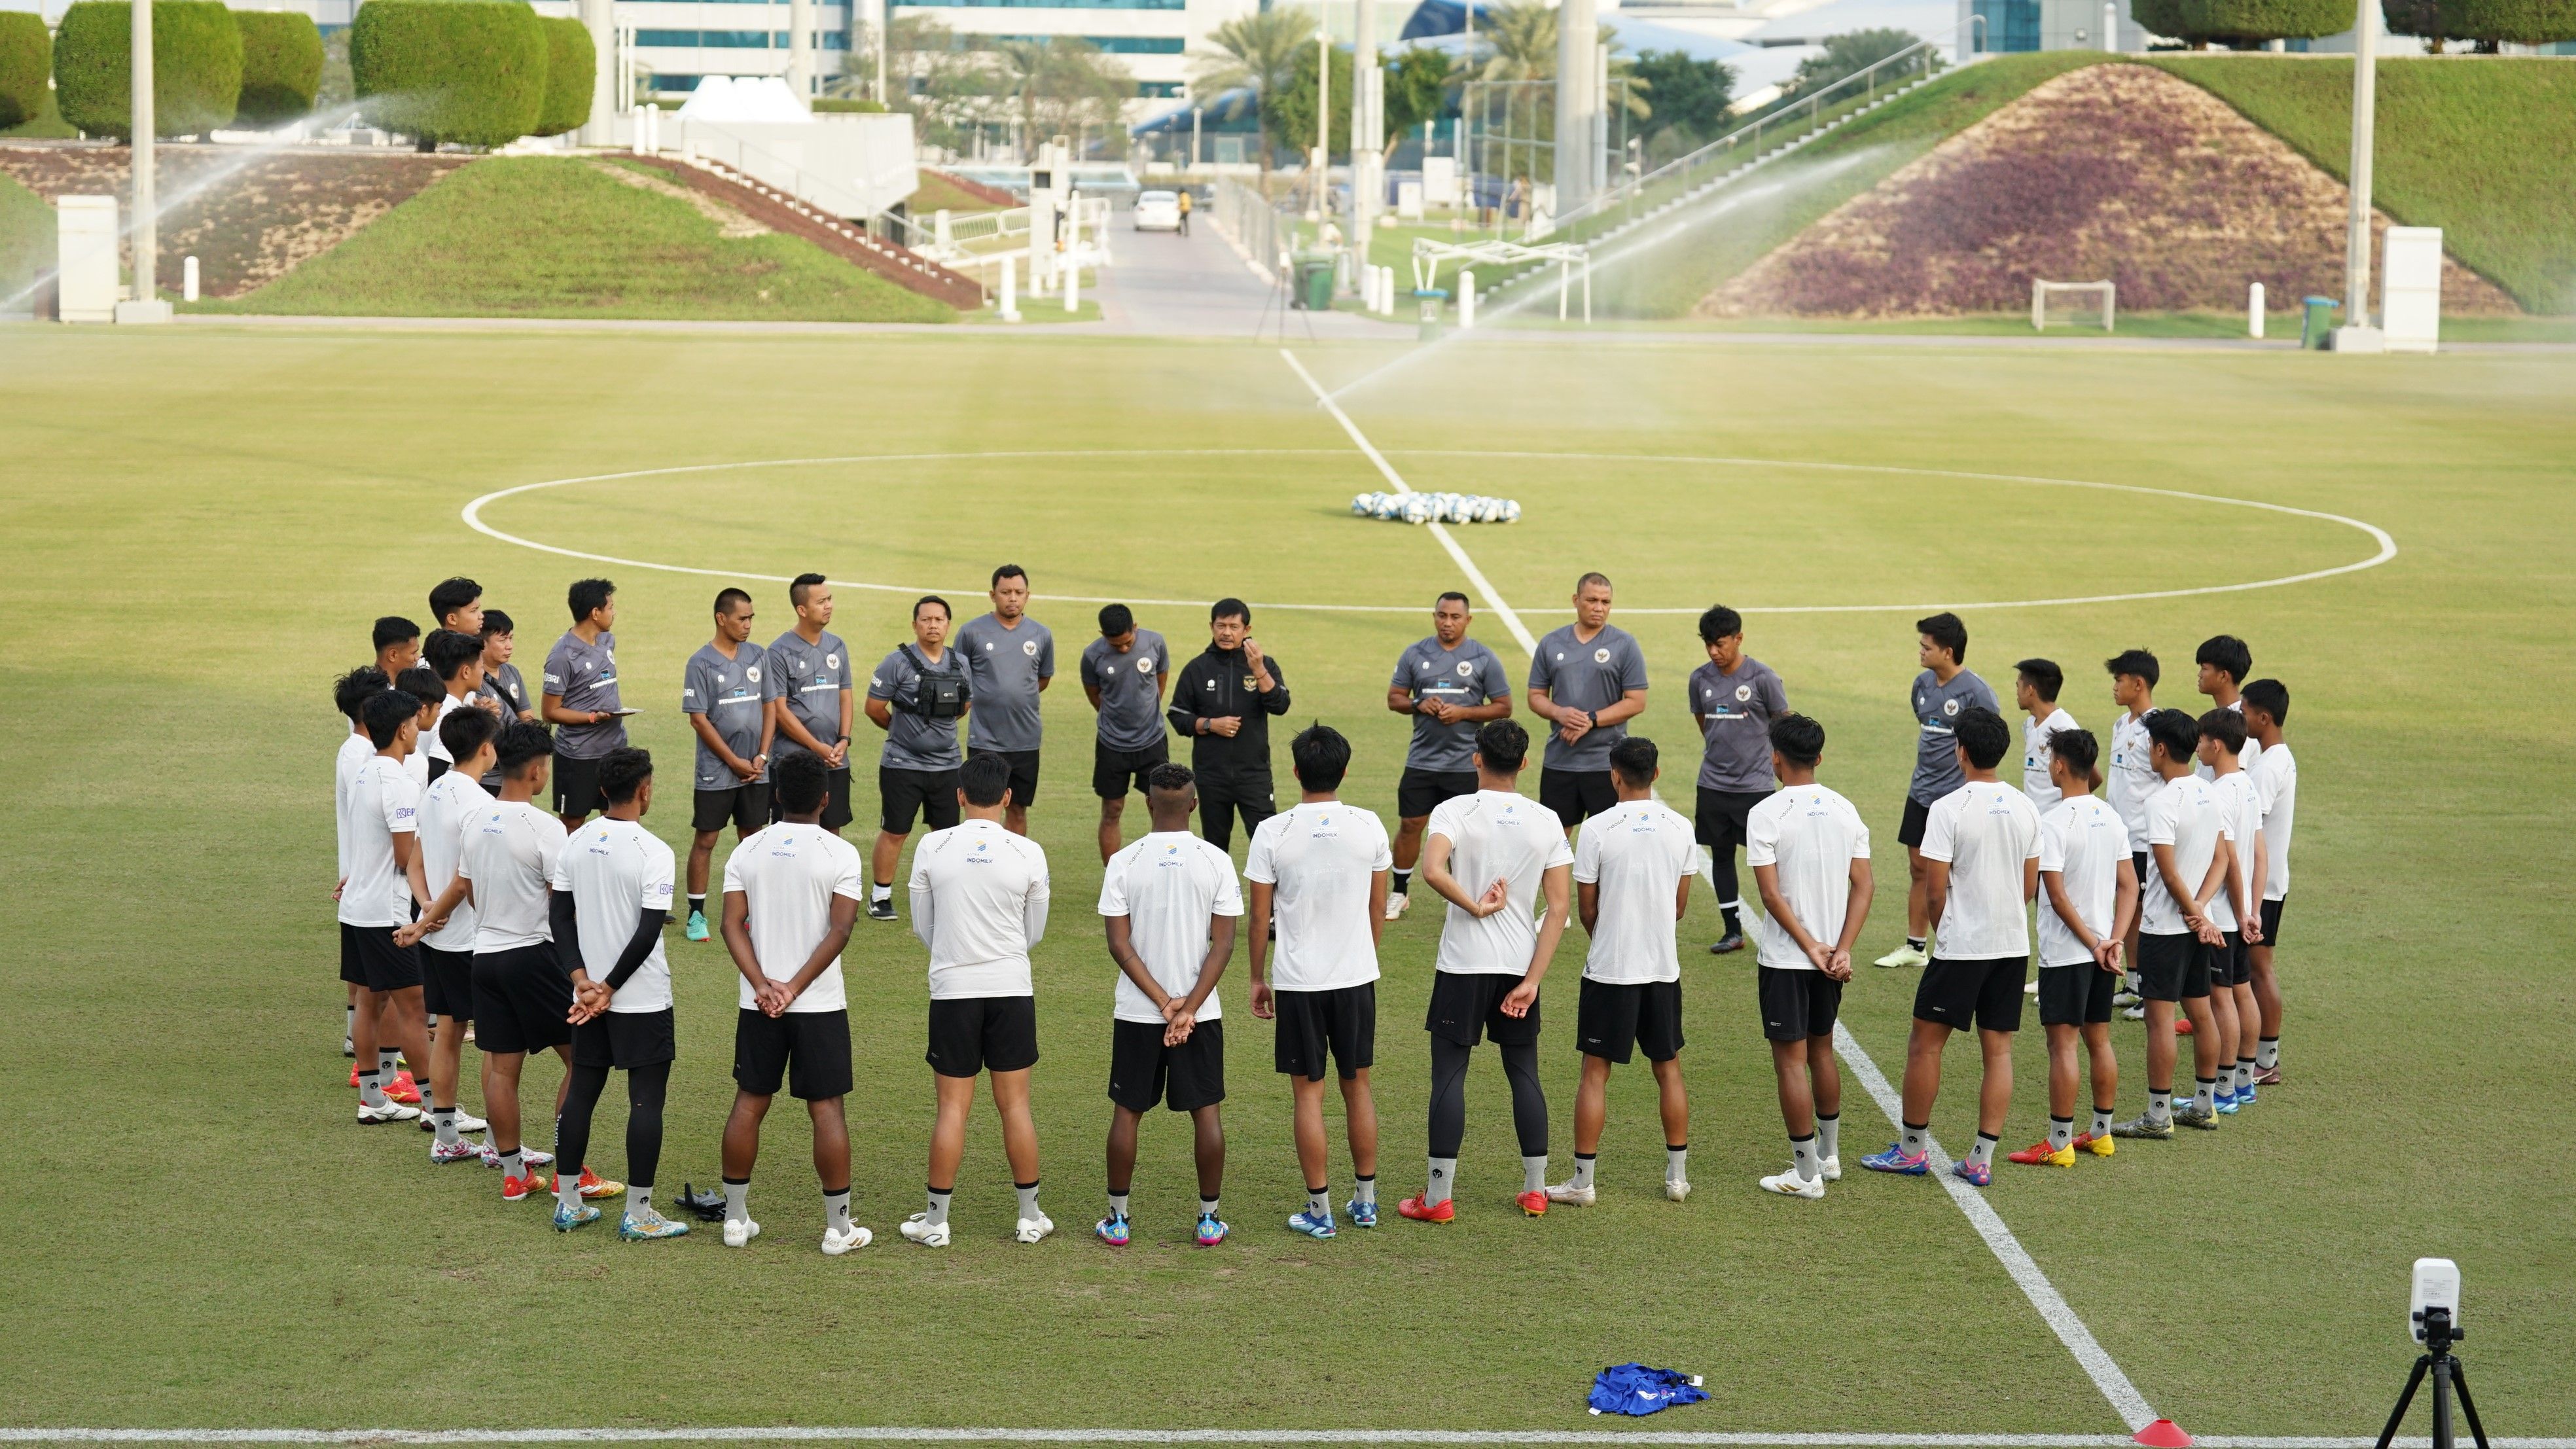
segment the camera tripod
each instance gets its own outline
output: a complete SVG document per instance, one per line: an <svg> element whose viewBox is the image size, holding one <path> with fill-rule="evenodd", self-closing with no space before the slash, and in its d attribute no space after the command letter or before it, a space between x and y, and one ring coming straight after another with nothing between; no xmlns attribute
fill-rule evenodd
<svg viewBox="0 0 2576 1449"><path fill-rule="evenodd" d="M2466 1335L2452 1326L2449 1310L2435 1307L2423 1313L2426 1353L2418 1359L2379 1439L2376 1449L2389 1449L2418 1389L2429 1375L2433 1384L2432 1449L2455 1449L2451 1408L2454 1391L2478 1449L2490 1448L2463 1373L2462 1365L2449 1353L2453 1344Z"/></svg>

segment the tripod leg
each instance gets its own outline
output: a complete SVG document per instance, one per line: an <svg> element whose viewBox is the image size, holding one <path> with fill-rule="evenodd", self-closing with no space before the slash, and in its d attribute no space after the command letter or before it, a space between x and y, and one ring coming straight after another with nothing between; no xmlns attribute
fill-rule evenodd
<svg viewBox="0 0 2576 1449"><path fill-rule="evenodd" d="M2377 1442L2376 1449L2389 1449L2418 1389L2432 1362L2430 1354L2419 1358L2411 1372L2404 1389Z"/></svg>
<svg viewBox="0 0 2576 1449"><path fill-rule="evenodd" d="M2468 1421L2477 1449L2489 1449L2489 1443L2465 1380L2463 1366L2454 1359L2451 1364L2451 1378L2460 1406Z"/></svg>
<svg viewBox="0 0 2576 1449"><path fill-rule="evenodd" d="M2451 1362L2446 1354L2434 1362L2430 1372L2433 1388L2433 1415L2431 1449L2455 1449L2451 1407Z"/></svg>

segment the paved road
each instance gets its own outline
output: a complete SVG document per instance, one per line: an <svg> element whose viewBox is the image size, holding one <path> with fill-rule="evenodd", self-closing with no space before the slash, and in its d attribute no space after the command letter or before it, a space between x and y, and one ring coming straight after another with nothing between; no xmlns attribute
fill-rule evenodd
<svg viewBox="0 0 2576 1449"><path fill-rule="evenodd" d="M1272 291L1202 216L1188 238L1165 232L1135 232L1119 219L1110 237L1114 265L1102 271L1096 288L1104 317L1103 330L1140 335L1251 337L1258 327L1266 336L1280 325L1279 304ZM1293 310L1287 316L1287 336L1292 340L1314 337L1396 339L1412 335L1413 327L1353 313L1314 314Z"/></svg>

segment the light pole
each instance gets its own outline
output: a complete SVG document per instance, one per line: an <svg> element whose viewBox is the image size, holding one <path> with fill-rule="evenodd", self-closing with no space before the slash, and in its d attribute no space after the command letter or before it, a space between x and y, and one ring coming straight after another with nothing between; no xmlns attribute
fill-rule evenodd
<svg viewBox="0 0 2576 1449"><path fill-rule="evenodd" d="M1201 138L1201 124L1205 108L1194 105L1192 113L1192 145L1188 172L1195 172L1203 157Z"/></svg>
<svg viewBox="0 0 2576 1449"><path fill-rule="evenodd" d="M2349 169L2350 206L2347 237L2345 323L2333 331L2334 351L2377 353L2385 350L2381 329L2372 326L2368 304L2372 235L2372 171L2375 136L2375 65L2379 20L2379 0L2358 0Z"/></svg>
<svg viewBox="0 0 2576 1449"><path fill-rule="evenodd" d="M1319 227L1329 218L1327 175L1329 160L1329 122L1330 116L1329 71L1330 40L1329 31L1329 12L1322 0L1318 0L1318 43L1319 51L1317 139L1312 167L1312 190L1314 210Z"/></svg>
<svg viewBox="0 0 2576 1449"><path fill-rule="evenodd" d="M1383 129L1377 101L1382 84L1376 42L1376 0L1357 0L1355 11L1354 79L1352 104L1353 178L1353 225L1351 237L1354 280L1369 263L1374 221L1384 194L1379 175Z"/></svg>
<svg viewBox="0 0 2576 1449"><path fill-rule="evenodd" d="M130 107L133 217L131 235L135 300L149 305L157 301L157 204L155 196L156 140L153 16L150 0L138 0L130 6L131 90Z"/></svg>

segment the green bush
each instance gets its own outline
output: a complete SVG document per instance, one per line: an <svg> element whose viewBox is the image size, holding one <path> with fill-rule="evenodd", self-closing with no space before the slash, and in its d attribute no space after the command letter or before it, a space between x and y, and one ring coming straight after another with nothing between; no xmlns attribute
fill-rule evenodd
<svg viewBox="0 0 2576 1449"><path fill-rule="evenodd" d="M2441 16L2444 27L2451 35L2480 41L2540 44L2576 38L2576 0L2441 0Z"/></svg>
<svg viewBox="0 0 2576 1449"><path fill-rule="evenodd" d="M242 77L235 120L242 126L266 129L304 117L315 107L325 51L317 26L309 16L296 12L238 11L233 15L241 36L243 54Z"/></svg>
<svg viewBox="0 0 2576 1449"><path fill-rule="evenodd" d="M158 0L152 6L155 132L162 136L201 134L231 124L242 90L243 40L230 12L217 0ZM64 119L87 134L131 140L131 10L125 0L77 0L65 13L58 29L53 58L58 107Z"/></svg>
<svg viewBox="0 0 2576 1449"><path fill-rule="evenodd" d="M18 126L43 115L51 63L51 40L41 16L31 12L0 12L0 130Z"/></svg>
<svg viewBox="0 0 2576 1449"><path fill-rule="evenodd" d="M2293 37L2315 37L2336 34L2352 28L2355 8L2346 0L2169 0L2162 8L2180 29L2168 31L2150 23L2149 29L2190 41L2254 42Z"/></svg>
<svg viewBox="0 0 2576 1449"><path fill-rule="evenodd" d="M369 0L359 7L351 32L350 51L354 87L372 124L412 136L426 149L447 141L477 146L500 146L532 132L540 122L546 96L548 40L534 10L522 0Z"/></svg>
<svg viewBox="0 0 2576 1449"><path fill-rule="evenodd" d="M587 27L576 17L539 17L549 48L544 98L539 119L531 134L549 137L573 131L585 123L591 111L596 73L595 47Z"/></svg>
<svg viewBox="0 0 2576 1449"><path fill-rule="evenodd" d="M807 103L810 110L816 113L839 113L878 114L887 112L887 107L881 102L864 98L812 98Z"/></svg>

